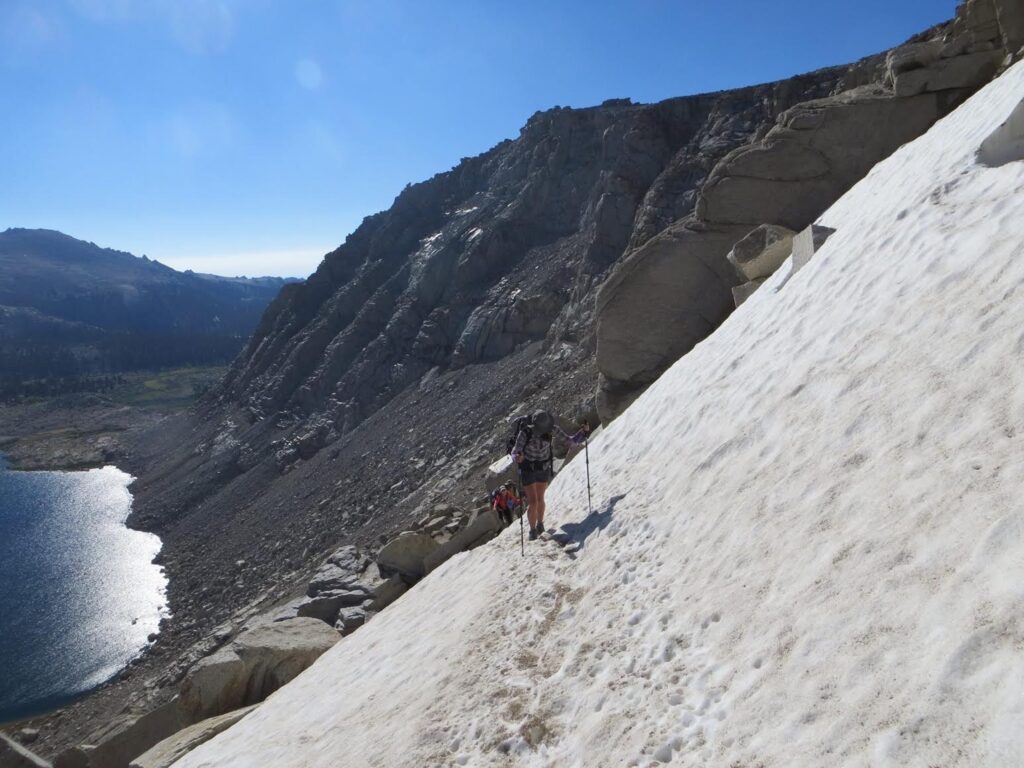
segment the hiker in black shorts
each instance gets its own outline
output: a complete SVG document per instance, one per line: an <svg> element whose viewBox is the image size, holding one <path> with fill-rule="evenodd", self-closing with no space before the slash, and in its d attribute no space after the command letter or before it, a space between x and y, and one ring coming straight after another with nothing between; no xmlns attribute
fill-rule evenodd
<svg viewBox="0 0 1024 768"><path fill-rule="evenodd" d="M530 527L529 539L534 540L546 530L544 525L545 503L544 494L553 476L553 451L552 444L553 434L556 430L572 445L580 445L586 433L585 427L571 437L558 427L553 416L545 411L539 411L530 417L519 420L516 434L511 453L512 458L518 463L527 501L527 514Z"/></svg>

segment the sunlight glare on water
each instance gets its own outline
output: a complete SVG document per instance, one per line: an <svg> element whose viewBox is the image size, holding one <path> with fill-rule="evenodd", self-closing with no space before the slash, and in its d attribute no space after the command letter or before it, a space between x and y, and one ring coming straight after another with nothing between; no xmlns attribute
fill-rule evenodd
<svg viewBox="0 0 1024 768"><path fill-rule="evenodd" d="M166 581L162 569L152 562L162 544L156 535L128 529L124 523L131 509L130 476L113 466L81 472L12 472L0 467L0 660L0 722L53 708L113 677L144 648L166 610Z"/></svg>

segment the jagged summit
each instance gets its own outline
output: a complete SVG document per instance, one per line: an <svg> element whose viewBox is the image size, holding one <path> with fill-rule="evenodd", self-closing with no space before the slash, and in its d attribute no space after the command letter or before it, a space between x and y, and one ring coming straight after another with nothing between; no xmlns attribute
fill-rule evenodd
<svg viewBox="0 0 1024 768"><path fill-rule="evenodd" d="M1024 219L1024 156L992 167L978 162L977 150L1000 126L1024 100L1024 63L1019 63L918 139L885 160L818 220L835 232L806 266L788 262L715 333L667 371L590 446L596 513L587 519L585 468L578 459L554 480L548 500L580 547L574 560L552 544L535 545L520 559L516 530L441 567L375 621L340 643L239 723L185 757L179 768L286 766L558 765L562 766L745 765L1019 765L1024 759L1017 707L1022 693L1022 519L1017 502L1024 472L1019 456L1021 322L1016 293L1024 278L1019 222Z"/></svg>

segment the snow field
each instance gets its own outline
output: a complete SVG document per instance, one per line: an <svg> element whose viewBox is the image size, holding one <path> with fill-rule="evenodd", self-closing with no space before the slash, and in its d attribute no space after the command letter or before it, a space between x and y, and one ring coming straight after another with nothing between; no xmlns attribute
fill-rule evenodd
<svg viewBox="0 0 1024 768"><path fill-rule="evenodd" d="M577 552L532 542L521 559L517 525L489 545L448 562L366 627L345 640L246 719L180 761L178 766L656 766L1015 766L1024 764L1024 364L1024 162L989 168L976 164L975 150L1024 98L1024 65L1020 63L919 139L885 161L820 219L838 232L779 292L785 266L712 336L674 366L589 447L596 513L587 519L583 461L571 461L550 488L548 521L564 524L579 543Z"/></svg>

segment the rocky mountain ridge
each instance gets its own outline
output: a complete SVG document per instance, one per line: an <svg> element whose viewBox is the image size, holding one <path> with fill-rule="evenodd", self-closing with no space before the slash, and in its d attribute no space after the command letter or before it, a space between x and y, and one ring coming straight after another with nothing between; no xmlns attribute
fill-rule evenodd
<svg viewBox="0 0 1024 768"><path fill-rule="evenodd" d="M305 285L286 290L273 304L225 384L222 396L249 407L256 418L287 411L301 417L325 413L342 435L433 368L454 369L500 358L533 341L588 343L593 292L628 245L643 243L694 206L696 188L719 158L769 126L780 113L797 102L824 95L840 86L845 69L832 69L773 84L640 106L618 99L590 109L558 108L532 116L518 137L427 181L407 187L389 210L368 218L321 266Z"/></svg>
<svg viewBox="0 0 1024 768"><path fill-rule="evenodd" d="M53 230L12 228L0 234L0 379L18 379L102 373L189 363L227 362L241 348L274 296L291 280L273 277L231 278L178 271L150 259L88 243Z"/></svg>

